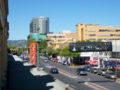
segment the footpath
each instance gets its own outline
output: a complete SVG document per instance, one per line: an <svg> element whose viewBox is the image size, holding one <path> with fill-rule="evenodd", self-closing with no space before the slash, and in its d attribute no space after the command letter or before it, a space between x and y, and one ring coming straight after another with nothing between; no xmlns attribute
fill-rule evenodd
<svg viewBox="0 0 120 90"><path fill-rule="evenodd" d="M65 88L66 86L67 85L59 80L53 78L55 77L53 77L44 71L42 70L38 71L36 67L36 66L28 64L29 63L22 62L24 61L17 56L15 55L9 55L8 58L9 62L8 60L8 75L7 90L68 90L66 89Z"/></svg>

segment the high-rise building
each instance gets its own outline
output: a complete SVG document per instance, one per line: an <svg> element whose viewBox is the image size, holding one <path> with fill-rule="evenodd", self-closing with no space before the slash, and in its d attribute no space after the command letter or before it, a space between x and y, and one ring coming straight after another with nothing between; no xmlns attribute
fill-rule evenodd
<svg viewBox="0 0 120 90"><path fill-rule="evenodd" d="M43 34L47 34L49 31L49 18L47 17L39 17L37 18L33 18L30 24L30 34L35 33Z"/></svg>

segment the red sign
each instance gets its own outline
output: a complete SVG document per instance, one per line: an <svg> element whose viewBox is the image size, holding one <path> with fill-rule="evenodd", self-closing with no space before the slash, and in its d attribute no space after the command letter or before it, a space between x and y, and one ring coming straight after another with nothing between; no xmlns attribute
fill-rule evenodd
<svg viewBox="0 0 120 90"><path fill-rule="evenodd" d="M30 49L30 63L35 65L36 63L36 43L31 43L29 47Z"/></svg>
<svg viewBox="0 0 120 90"><path fill-rule="evenodd" d="M92 65L97 65L97 60L86 60L86 63L88 63Z"/></svg>
<svg viewBox="0 0 120 90"><path fill-rule="evenodd" d="M120 65L117 66L113 68L118 69L120 70Z"/></svg>

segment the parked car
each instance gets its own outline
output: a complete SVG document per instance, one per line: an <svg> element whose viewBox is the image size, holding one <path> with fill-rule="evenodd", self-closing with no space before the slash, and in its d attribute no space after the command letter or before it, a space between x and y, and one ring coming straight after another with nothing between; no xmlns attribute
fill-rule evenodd
<svg viewBox="0 0 120 90"><path fill-rule="evenodd" d="M110 71L108 72L106 72L105 77L108 78L112 79L116 79L117 77L115 73L116 72Z"/></svg>
<svg viewBox="0 0 120 90"><path fill-rule="evenodd" d="M52 61L56 63L58 62L58 59L56 58L52 58Z"/></svg>
<svg viewBox="0 0 120 90"><path fill-rule="evenodd" d="M47 63L48 62L48 58L44 58L44 62Z"/></svg>
<svg viewBox="0 0 120 90"><path fill-rule="evenodd" d="M97 73L98 71L98 69L96 68L91 68L91 71L89 72L93 73Z"/></svg>
<svg viewBox="0 0 120 90"><path fill-rule="evenodd" d="M89 73L91 70L91 66L88 65L84 67Z"/></svg>
<svg viewBox="0 0 120 90"><path fill-rule="evenodd" d="M107 70L108 69L103 68L102 69L98 69L97 74L100 75L104 76L106 74Z"/></svg>
<svg viewBox="0 0 120 90"><path fill-rule="evenodd" d="M87 71L86 68L78 68L76 72L77 72L78 75L87 75Z"/></svg>
<svg viewBox="0 0 120 90"><path fill-rule="evenodd" d="M50 70L51 73L54 74L58 74L59 72L57 68L56 67L52 67Z"/></svg>

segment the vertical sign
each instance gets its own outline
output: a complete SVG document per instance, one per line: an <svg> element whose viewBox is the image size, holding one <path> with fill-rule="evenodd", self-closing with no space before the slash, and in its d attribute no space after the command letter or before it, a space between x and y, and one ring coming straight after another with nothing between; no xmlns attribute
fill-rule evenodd
<svg viewBox="0 0 120 90"><path fill-rule="evenodd" d="M29 47L30 49L30 63L35 65L36 63L36 45L38 44L35 43L31 43Z"/></svg>

